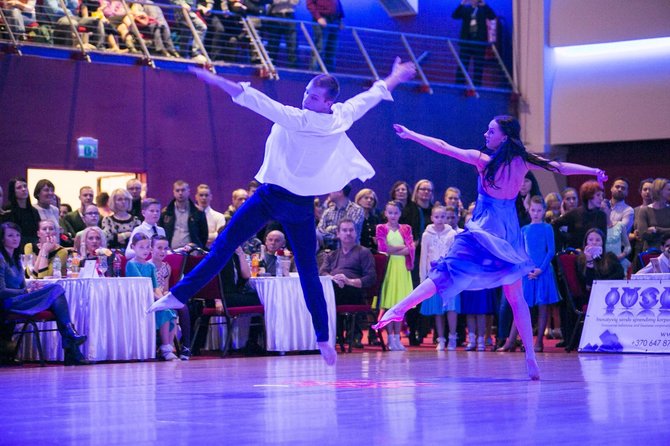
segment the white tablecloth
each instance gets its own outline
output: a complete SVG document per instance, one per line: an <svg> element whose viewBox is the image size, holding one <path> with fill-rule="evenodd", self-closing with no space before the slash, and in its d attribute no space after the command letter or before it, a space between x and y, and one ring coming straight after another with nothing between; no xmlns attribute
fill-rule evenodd
<svg viewBox="0 0 670 446"><path fill-rule="evenodd" d="M312 323L311 316L307 309L298 277L260 277L250 279L250 283L257 291L260 301L264 305L267 343L267 351L284 351L317 350L316 337ZM336 335L336 309L334 292L332 280L327 277L320 277L328 309L329 341L334 347Z"/></svg>
<svg viewBox="0 0 670 446"><path fill-rule="evenodd" d="M60 284L64 288L70 311L71 318L78 332L89 336L81 349L86 358L91 361L114 360L138 360L155 358L156 344L155 315L145 315L145 310L153 301L153 290L150 278L139 277L125 277L121 278L102 278L45 280L44 282ZM63 353L60 336L57 331L39 334L47 360L63 360ZM37 359L38 357L32 336L28 335L22 344L20 356L25 359ZM57 328L55 321L40 325L47 327Z"/></svg>

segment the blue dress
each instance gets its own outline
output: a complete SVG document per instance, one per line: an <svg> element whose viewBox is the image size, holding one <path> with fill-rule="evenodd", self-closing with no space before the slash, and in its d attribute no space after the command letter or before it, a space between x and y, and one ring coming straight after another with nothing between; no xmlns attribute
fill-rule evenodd
<svg viewBox="0 0 670 446"><path fill-rule="evenodd" d="M457 235L448 253L437 261L429 274L441 296L445 297L454 296L464 290L477 290L497 288L502 285L512 284L526 275L534 268L534 264L525 251L523 239L519 226L514 199L499 199L489 196L482 187L480 179L478 186L479 193L472 218L466 225L466 230ZM461 312L466 313L464 308L466 297L461 296Z"/></svg>
<svg viewBox="0 0 670 446"><path fill-rule="evenodd" d="M536 266L543 271L536 279L523 278L523 289L524 297L530 307L538 305L544 305L556 303L560 300L556 285L554 273L551 262L555 252L554 233L551 225L544 223L526 225L521 230L524 236L527 251Z"/></svg>
<svg viewBox="0 0 670 446"><path fill-rule="evenodd" d="M2 277L2 283L0 286L0 308L6 310L25 315L34 315L42 311L49 309L58 297L65 294L64 288L57 284L48 284L35 291L29 292L25 292L25 282L23 269L18 265L10 266L1 255L0 257L0 277Z"/></svg>
<svg viewBox="0 0 670 446"><path fill-rule="evenodd" d="M157 275L155 266L152 262L141 263L131 260L126 265L126 277L147 277L152 279L152 285L154 289L158 287ZM172 310L163 310L155 312L156 324L156 329L159 329L164 323L169 322L169 330L173 329L175 325L175 321L177 317L176 313Z"/></svg>

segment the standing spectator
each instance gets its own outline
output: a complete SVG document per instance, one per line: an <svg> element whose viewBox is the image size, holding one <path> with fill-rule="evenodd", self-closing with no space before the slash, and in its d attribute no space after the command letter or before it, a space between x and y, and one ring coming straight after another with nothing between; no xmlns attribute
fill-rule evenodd
<svg viewBox="0 0 670 446"><path fill-rule="evenodd" d="M472 81L475 86L481 86L486 46L488 39L488 30L486 21L495 19L496 16L493 10L482 0L462 0L461 3L452 14L453 19L461 20L461 26L459 36L460 41L459 57L464 66L468 68L472 59L473 70ZM456 83L463 84L465 78L459 67L456 76Z"/></svg>
<svg viewBox="0 0 670 446"><path fill-rule="evenodd" d="M601 207L604 195L604 190L596 180L589 180L582 184L580 191L581 206L570 211L553 221L553 226L559 229L563 246L577 249L581 248L586 232L592 228L598 228L604 235L607 230L607 218Z"/></svg>
<svg viewBox="0 0 670 446"><path fill-rule="evenodd" d="M318 24L313 27L314 39L314 43L327 69L332 72L335 68L335 55L337 48L338 37L344 15L341 4L339 0L307 0L307 7L313 19ZM312 70L319 70L317 58L313 55L311 66Z"/></svg>
<svg viewBox="0 0 670 446"><path fill-rule="evenodd" d="M198 0L197 8L198 12L203 18L207 26L207 31L204 43L206 49L211 60L221 60L223 47L225 36L225 29L223 16L229 12L228 5L226 0ZM213 11L217 11L215 14Z"/></svg>
<svg viewBox="0 0 670 446"><path fill-rule="evenodd" d="M644 266L639 264L638 256L643 250L643 246L644 244L637 227L637 221L640 210L641 209L650 205L653 201L651 192L654 179L652 178L647 178L640 182L638 190L641 198L642 204L634 209L634 224L632 233L629 235L630 241L633 247L633 252L632 254L634 271L638 270Z"/></svg>
<svg viewBox="0 0 670 446"><path fill-rule="evenodd" d="M670 232L670 180L663 178L656 178L652 185L652 196L653 202L649 206L641 208L638 214L636 222L638 231L643 241L643 251L652 248L659 248L661 244L661 240L662 236Z"/></svg>
<svg viewBox="0 0 670 446"><path fill-rule="evenodd" d="M551 223L557 218L561 215L562 198L560 194L556 192L551 192L545 196L546 213L544 218L546 223Z"/></svg>
<svg viewBox="0 0 670 446"><path fill-rule="evenodd" d="M264 26L268 42L266 46L270 57L276 64L280 42L283 37L286 45L288 65L292 68L296 68L297 64L297 31L296 24L291 22L282 22L266 21ZM273 0L268 13L270 17L295 20L295 8L300 0Z"/></svg>
<svg viewBox="0 0 670 446"><path fill-rule="evenodd" d="M196 205L198 209L204 213L207 221L208 231L208 236L206 246L208 249L219 234L221 229L225 226L226 222L225 218L223 214L211 208L212 195L210 187L205 184L200 184L196 190Z"/></svg>
<svg viewBox="0 0 670 446"><path fill-rule="evenodd" d="M579 205L578 193L577 190L571 187L566 187L561 193L562 200L561 207L561 215L565 214L571 210L577 208Z"/></svg>
<svg viewBox="0 0 670 446"><path fill-rule="evenodd" d="M155 50L160 54L164 56L171 56L179 59L182 56L176 51L172 37L172 32L161 8L155 4L152 0L144 0L142 3L145 12L147 16L155 20L156 24L156 30L154 34L154 41Z"/></svg>
<svg viewBox="0 0 670 446"><path fill-rule="evenodd" d="M228 223L232 217L242 204L249 198L249 194L247 190L239 188L232 192L232 202L224 213L226 223Z"/></svg>
<svg viewBox="0 0 670 446"><path fill-rule="evenodd" d="M112 215L113 211L110 208L109 203L110 197L107 192L102 192L97 195L95 199L95 203L98 208L101 218L104 218L108 216Z"/></svg>
<svg viewBox="0 0 670 446"><path fill-rule="evenodd" d="M92 188L88 186L84 186L80 188L79 197L81 205L78 209L74 210L66 215L63 219L63 230L69 233L72 238L79 232L86 228L87 226L84 221L84 216L87 206L94 204L94 193ZM99 219L98 225L102 222Z"/></svg>
<svg viewBox="0 0 670 446"><path fill-rule="evenodd" d="M376 230L377 244L380 252L387 253L389 257L387 269L380 296L382 309L386 310L394 306L412 288L411 271L414 265L415 247L412 232L412 228L408 225L399 223L401 212L400 205L393 201L386 204L385 209L385 215L387 223L378 225ZM400 340L401 321L394 321L389 324L388 331L388 344L390 350L404 351L405 349Z"/></svg>
<svg viewBox="0 0 670 446"><path fill-rule="evenodd" d="M457 221L457 225L459 228L463 228L465 223L465 211L461 198L461 193L460 189L456 187L451 186L446 189L444 196L444 205L453 207L455 209Z"/></svg>
<svg viewBox="0 0 670 446"><path fill-rule="evenodd" d="M333 250L338 248L337 228L339 221L345 218L351 219L356 226L357 243L360 243L360 235L364 219L364 212L360 205L353 202L348 198L351 191L351 187L348 183L343 189L329 194L329 199L334 204L325 210L319 223L316 230L317 239L321 242L322 249Z"/></svg>
<svg viewBox="0 0 670 446"><path fill-rule="evenodd" d="M634 211L632 207L628 205L625 201L627 197L629 189L629 180L623 177L619 177L614 180L611 189L611 201L610 199L611 211L610 217L612 223L622 222L624 224L626 234L630 233L634 224Z"/></svg>
<svg viewBox="0 0 670 446"><path fill-rule="evenodd" d="M130 193L124 189L118 188L113 191L110 199L112 215L103 218L101 226L105 234L110 248L124 250L130 239L133 229L141 224L140 219L130 213L132 199Z"/></svg>
<svg viewBox="0 0 670 446"><path fill-rule="evenodd" d="M614 221L612 217L613 209L610 201L603 200L602 211L606 214L608 223L605 244L605 251L615 254L620 262L626 274L631 263L627 258L632 251L628 235L628 231L624 221Z"/></svg>
<svg viewBox="0 0 670 446"><path fill-rule="evenodd" d="M377 252L376 240L375 235L376 231L376 227L381 221L378 208L377 207L378 201L375 192L371 189L366 188L359 191L356 195L354 201L357 204L364 210L364 218L360 238L360 245L367 248L373 252Z"/></svg>
<svg viewBox="0 0 670 446"><path fill-rule="evenodd" d="M165 229L166 236L170 241L170 245L173 250L180 248L192 243L201 248L205 248L208 238L208 230L207 221L204 213L197 208L190 198L190 189L189 184L181 180L173 182L173 193L174 199L162 210L159 225Z"/></svg>
<svg viewBox="0 0 670 446"><path fill-rule="evenodd" d="M33 243L37 242L37 235L40 218L39 212L32 206L29 195L28 187L25 178L19 177L15 177L9 181L8 188L8 198L9 204L5 206L5 211L4 220L12 222L19 226L22 236L20 249L28 243Z"/></svg>
<svg viewBox="0 0 670 446"><path fill-rule="evenodd" d="M34 25L37 21L35 12L36 0L5 0L4 2L0 2L0 6L2 6L7 23L19 41L27 40L26 27Z"/></svg>
<svg viewBox="0 0 670 446"><path fill-rule="evenodd" d="M36 199L36 204L35 208L38 212L41 220L50 220L54 222L59 230L60 232L60 214L59 210L53 203L55 188L52 182L46 179L43 179L38 181L34 189L33 197Z"/></svg>
<svg viewBox="0 0 670 446"><path fill-rule="evenodd" d="M128 259L132 259L135 255L134 251L132 250L131 243L133 236L137 233L142 233L150 239L154 236L159 235L165 237L166 233L164 228L158 225L159 220L161 216L161 206L158 200L151 198L146 198L142 203L142 212L144 220L140 225L134 228L130 236L127 248L126 247L125 255Z"/></svg>
<svg viewBox="0 0 670 446"><path fill-rule="evenodd" d="M143 220L142 209L142 183L137 179L130 179L126 184L126 189L130 194L132 200L130 214L136 217L141 221Z"/></svg>

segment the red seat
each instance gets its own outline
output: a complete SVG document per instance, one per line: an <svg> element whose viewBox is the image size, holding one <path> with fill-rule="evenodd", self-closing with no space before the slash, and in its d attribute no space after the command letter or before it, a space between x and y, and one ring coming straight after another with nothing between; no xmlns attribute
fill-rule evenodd
<svg viewBox="0 0 670 446"><path fill-rule="evenodd" d="M193 342L195 342L199 330L202 324L203 318L216 316L224 318L222 322L215 322L209 321L207 326L224 324L227 326L225 343L222 350L222 356L226 355L230 346L232 338L232 322L237 318L241 316L260 316L260 325L264 328L264 307L261 305L233 307L227 307L221 276L222 275L218 274L192 297L194 298L212 302L220 298L222 304L222 311L206 305L202 312L196 319L194 331ZM205 256L185 256L184 273L185 274L192 270ZM192 343L191 350L194 347Z"/></svg>
<svg viewBox="0 0 670 446"><path fill-rule="evenodd" d="M4 319L6 323L24 324L18 333L18 337L14 354L15 357L19 350L24 337L27 334L32 333L37 349L41 366L45 366L45 356L39 335L42 332L56 331L58 328L40 329L38 328L37 323L57 321L56 320L55 314L49 310L45 310L34 315L29 316L8 311L4 313Z"/></svg>
<svg viewBox="0 0 670 446"><path fill-rule="evenodd" d="M180 281L183 276L186 263L186 256L181 254L170 254L165 257L164 261L170 265L171 270L171 274L169 278L168 285L169 288L173 287L176 283Z"/></svg>
<svg viewBox="0 0 670 446"><path fill-rule="evenodd" d="M366 290L366 303L358 305L349 304L345 305L337 305L336 310L337 316L343 318L343 326L348 326L346 343L348 346L347 351L351 354L353 346L355 325L356 325L357 315L361 315L366 318L371 314L373 322L376 321L379 310L380 299L379 296L386 271L388 260L388 255L381 253L374 254L376 275L376 280L375 284ZM382 350L386 352L386 346L380 331L378 337L381 343ZM344 340L340 335L340 348L343 353L345 351L344 344ZM376 307L371 306L376 296Z"/></svg>
<svg viewBox="0 0 670 446"><path fill-rule="evenodd" d="M568 352L576 348L577 336L580 328L583 324L587 308L588 297L577 274L577 264L578 252L572 248L564 251L557 253L555 257L556 269L562 296L567 306L569 311L574 312L577 318L572 334L566 344L565 348ZM565 333L566 337L569 334Z"/></svg>

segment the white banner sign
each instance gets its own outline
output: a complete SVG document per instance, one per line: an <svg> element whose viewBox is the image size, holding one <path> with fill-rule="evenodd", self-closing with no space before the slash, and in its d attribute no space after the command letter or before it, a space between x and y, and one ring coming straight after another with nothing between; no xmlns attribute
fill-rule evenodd
<svg viewBox="0 0 670 446"><path fill-rule="evenodd" d="M582 352L627 352L650 353L670 353L670 280L650 280L594 281L590 298L583 331L578 350Z"/></svg>

